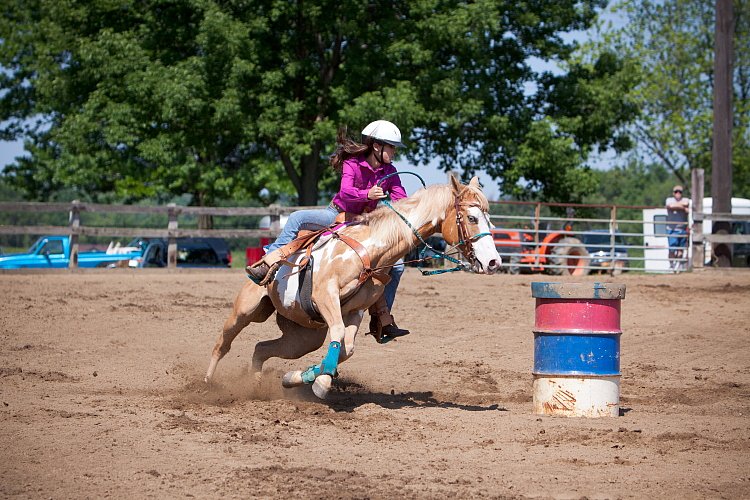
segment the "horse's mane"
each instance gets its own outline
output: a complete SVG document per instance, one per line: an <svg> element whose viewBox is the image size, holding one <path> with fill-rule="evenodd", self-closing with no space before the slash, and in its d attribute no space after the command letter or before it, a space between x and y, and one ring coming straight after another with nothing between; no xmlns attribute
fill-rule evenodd
<svg viewBox="0 0 750 500"><path fill-rule="evenodd" d="M454 200L452 186L444 184L439 184L422 188L409 197L392 203L394 209L404 216L415 229L420 228L429 222L436 226L444 217L446 212ZM371 236L388 246L392 246L403 240L412 241L413 231L391 208L383 206L364 216L364 222L371 227ZM481 190L472 186L463 186L464 191L471 190L471 194L479 203L483 211L489 211L489 203Z"/></svg>

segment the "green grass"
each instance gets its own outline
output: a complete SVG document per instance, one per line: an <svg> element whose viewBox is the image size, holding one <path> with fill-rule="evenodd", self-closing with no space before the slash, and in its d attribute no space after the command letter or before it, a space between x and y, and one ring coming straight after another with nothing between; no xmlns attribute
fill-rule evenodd
<svg viewBox="0 0 750 500"><path fill-rule="evenodd" d="M18 247L2 246L0 248L2 251L2 255L21 253L25 253L29 250L28 249L27 247Z"/></svg>

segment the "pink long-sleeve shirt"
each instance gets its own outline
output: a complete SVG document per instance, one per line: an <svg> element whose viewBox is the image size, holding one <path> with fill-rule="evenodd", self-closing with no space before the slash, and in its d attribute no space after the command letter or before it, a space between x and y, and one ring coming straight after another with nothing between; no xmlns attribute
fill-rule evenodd
<svg viewBox="0 0 750 500"><path fill-rule="evenodd" d="M343 165L340 189L333 199L334 204L345 211L359 214L373 210L377 206L378 200L369 200L367 196L370 189L386 175L396 172L395 168L392 164L382 165L376 171L371 167L364 156L347 159ZM392 200L396 201L407 196L398 175L387 178L381 185L383 191L390 194Z"/></svg>

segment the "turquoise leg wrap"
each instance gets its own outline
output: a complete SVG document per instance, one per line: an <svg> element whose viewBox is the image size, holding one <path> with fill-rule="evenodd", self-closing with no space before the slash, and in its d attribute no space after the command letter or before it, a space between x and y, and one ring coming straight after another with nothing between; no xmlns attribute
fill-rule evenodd
<svg viewBox="0 0 750 500"><path fill-rule="evenodd" d="M335 376L338 363L339 356L341 348L341 343L337 341L332 341L329 345L327 354L323 360L321 364L321 372L331 376Z"/></svg>
<svg viewBox="0 0 750 500"><path fill-rule="evenodd" d="M317 376L321 374L321 364L311 366L301 374L301 378L305 384L312 384Z"/></svg>

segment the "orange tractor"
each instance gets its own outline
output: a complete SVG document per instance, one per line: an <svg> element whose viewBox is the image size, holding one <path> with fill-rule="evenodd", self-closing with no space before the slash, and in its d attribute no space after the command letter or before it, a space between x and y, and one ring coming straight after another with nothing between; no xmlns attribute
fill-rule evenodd
<svg viewBox="0 0 750 500"><path fill-rule="evenodd" d="M555 275L572 275L581 276L589 274L589 253L583 243L571 233L571 226L566 224L563 230L555 231L551 230L536 232L532 229L507 229L495 228L491 230L498 253L502 256L505 269L511 274L538 272L543 272Z"/></svg>

